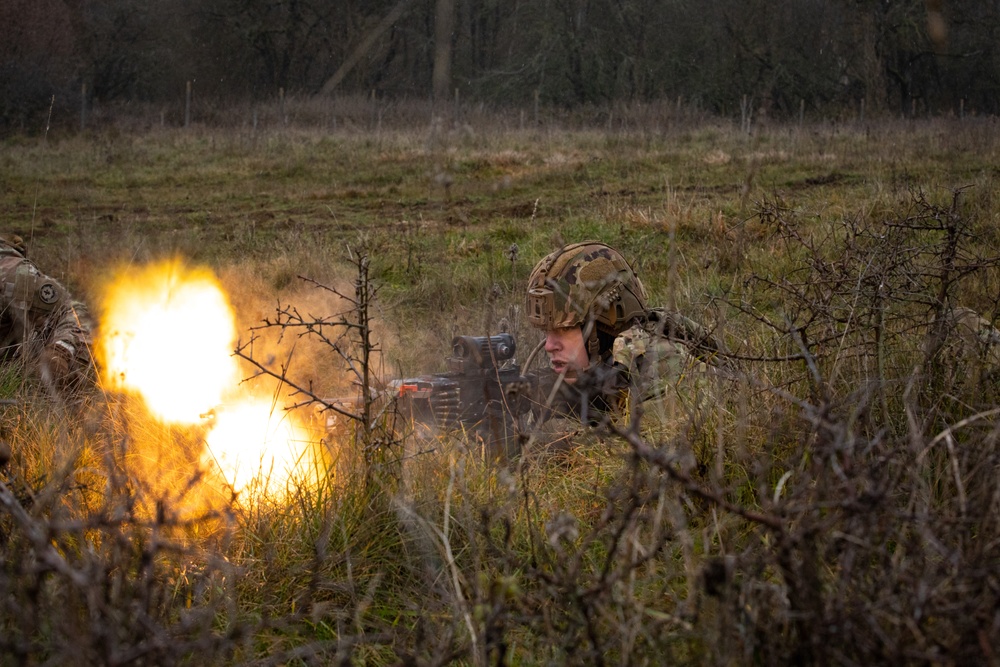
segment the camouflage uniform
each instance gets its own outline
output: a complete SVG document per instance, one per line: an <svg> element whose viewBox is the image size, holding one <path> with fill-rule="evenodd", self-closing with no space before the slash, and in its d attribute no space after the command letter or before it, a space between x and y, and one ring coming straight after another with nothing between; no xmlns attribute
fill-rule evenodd
<svg viewBox="0 0 1000 667"><path fill-rule="evenodd" d="M691 419L706 406L706 394L710 370L717 362L718 344L703 328L678 313L657 309L650 311L645 319L634 324L614 339L611 362L628 380L627 389L622 393L619 405L623 421L631 417L632 411L639 405L645 417L651 417L660 425Z"/></svg>
<svg viewBox="0 0 1000 667"><path fill-rule="evenodd" d="M38 373L47 386L61 390L78 388L84 380L93 377L93 368L89 317L83 305L75 301L58 281L40 272L36 266L25 257L23 245L16 237L13 242L0 240L0 348L0 359L7 362L17 359Z"/></svg>

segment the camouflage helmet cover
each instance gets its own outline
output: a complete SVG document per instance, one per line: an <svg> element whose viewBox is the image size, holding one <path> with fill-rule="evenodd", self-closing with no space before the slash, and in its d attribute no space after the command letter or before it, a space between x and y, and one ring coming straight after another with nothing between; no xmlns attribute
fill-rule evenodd
<svg viewBox="0 0 1000 667"><path fill-rule="evenodd" d="M4 237L0 237L0 254L5 254L10 255L12 250L23 257L27 257L27 250L26 245L22 237L16 234L8 238Z"/></svg>
<svg viewBox="0 0 1000 667"><path fill-rule="evenodd" d="M593 240L566 246L548 255L536 265L529 279L526 303L529 322L535 327L548 330L582 325L592 318L597 326L615 335L628 327L631 319L645 314L647 297L644 287L627 261L618 251L605 244Z"/></svg>

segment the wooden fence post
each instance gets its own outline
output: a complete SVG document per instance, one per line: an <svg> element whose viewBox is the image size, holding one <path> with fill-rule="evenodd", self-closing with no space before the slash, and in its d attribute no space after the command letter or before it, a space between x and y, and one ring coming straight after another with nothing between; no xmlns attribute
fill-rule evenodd
<svg viewBox="0 0 1000 667"><path fill-rule="evenodd" d="M186 83L185 106L185 114L184 127L187 128L190 126L191 114L192 85L192 83L189 79Z"/></svg>
<svg viewBox="0 0 1000 667"><path fill-rule="evenodd" d="M80 128L81 132L86 128L86 110L87 88L86 82L81 83L81 95L80 118Z"/></svg>

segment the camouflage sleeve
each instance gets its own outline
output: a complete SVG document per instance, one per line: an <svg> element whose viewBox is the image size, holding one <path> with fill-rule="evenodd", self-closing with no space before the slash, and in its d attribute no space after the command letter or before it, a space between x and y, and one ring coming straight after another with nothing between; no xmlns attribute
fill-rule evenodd
<svg viewBox="0 0 1000 667"><path fill-rule="evenodd" d="M82 302L67 298L51 316L51 333L48 339L50 344L63 347L78 364L91 364L92 329L89 312Z"/></svg>
<svg viewBox="0 0 1000 667"><path fill-rule="evenodd" d="M44 347L55 346L77 363L90 364L91 326L89 315L82 303L73 300L66 289L56 280L38 270L31 261L21 258L7 258L0 266L0 279L3 283L1 301L3 310L13 323L13 333L16 343L20 345L22 355L33 356L39 354Z"/></svg>
<svg viewBox="0 0 1000 667"><path fill-rule="evenodd" d="M668 339L637 324L621 334L614 340L612 353L614 362L627 370L629 377L629 405L634 406L638 403L643 404L645 413L662 412L665 402L687 404L692 402L691 398L703 393L698 386L705 374L706 364L695 356L684 343Z"/></svg>
<svg viewBox="0 0 1000 667"><path fill-rule="evenodd" d="M683 343L664 338L639 326L634 326L621 334L614 340L612 353L614 362L628 370L633 387L639 387L645 398L662 394L666 387L681 378L692 366L699 363Z"/></svg>

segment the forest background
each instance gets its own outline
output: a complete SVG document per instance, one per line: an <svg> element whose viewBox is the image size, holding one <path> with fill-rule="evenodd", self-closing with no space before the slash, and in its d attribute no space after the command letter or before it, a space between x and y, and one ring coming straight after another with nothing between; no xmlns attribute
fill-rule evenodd
<svg viewBox="0 0 1000 667"><path fill-rule="evenodd" d="M667 103L717 115L749 114L770 119L851 117L887 113L897 115L996 114L1000 103L1000 11L995 3L966 0L755 0L751 1L565 0L530 2L487 0L378 0L369 2L297 0L157 0L6 0L0 8L0 131L37 131L52 105L66 112L53 114L55 125L94 122L112 114L145 110L153 121L176 125L192 119L184 111L190 94L196 121L249 123L250 107L286 97L328 99L341 95L465 102L488 107L538 106L606 113L612 104ZM217 112L243 103L243 114Z"/></svg>

